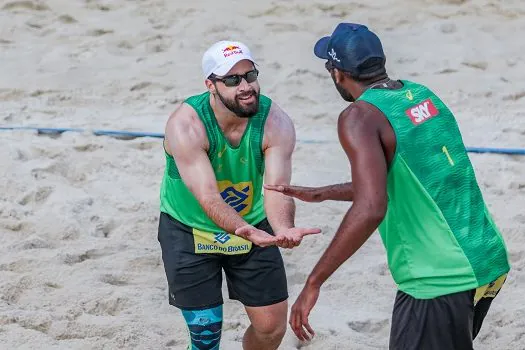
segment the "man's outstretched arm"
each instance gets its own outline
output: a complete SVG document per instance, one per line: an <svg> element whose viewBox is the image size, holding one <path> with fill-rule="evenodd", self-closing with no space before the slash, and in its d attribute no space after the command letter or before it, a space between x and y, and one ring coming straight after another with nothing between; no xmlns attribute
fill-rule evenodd
<svg viewBox="0 0 525 350"><path fill-rule="evenodd" d="M387 179L387 164L381 143L377 119L371 117L372 111L356 103L342 113L338 124L339 138L342 146L350 161L353 184L353 204L346 214L329 246L310 275L307 282L318 286L322 285L338 268L343 263L357 251L377 228L382 221L386 213L387 203L386 183Z"/></svg>
<svg viewBox="0 0 525 350"><path fill-rule="evenodd" d="M293 197L306 202L321 202L329 200L338 201L353 201L354 195L353 185L352 182L343 183L318 187L311 187L282 184L276 185L265 185L265 189L278 192L288 196Z"/></svg>
<svg viewBox="0 0 525 350"><path fill-rule="evenodd" d="M297 300L292 307L290 319L290 325L297 337L302 340L308 339L315 334L308 321L308 315L316 303L322 284L349 258L362 246L382 221L386 212L387 204L386 184L387 174L387 166L380 139L377 118L372 118L371 111L361 107L358 101L342 113L339 119L338 128L340 141L350 161L352 174L354 202L346 214L331 242L309 276L305 285Z"/></svg>

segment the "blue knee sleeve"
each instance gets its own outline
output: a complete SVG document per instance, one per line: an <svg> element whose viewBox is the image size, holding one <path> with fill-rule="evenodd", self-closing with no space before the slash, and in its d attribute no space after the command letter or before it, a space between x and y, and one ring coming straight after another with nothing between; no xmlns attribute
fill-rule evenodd
<svg viewBox="0 0 525 350"><path fill-rule="evenodd" d="M223 307L221 305L213 308L202 310L182 310L182 313L185 320L189 331L191 343L191 350L218 350L221 336L223 313Z"/></svg>

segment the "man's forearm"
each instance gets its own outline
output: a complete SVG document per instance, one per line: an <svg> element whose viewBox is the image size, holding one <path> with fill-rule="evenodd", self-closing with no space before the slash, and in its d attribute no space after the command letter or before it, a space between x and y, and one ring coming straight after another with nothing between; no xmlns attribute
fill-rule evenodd
<svg viewBox="0 0 525 350"><path fill-rule="evenodd" d="M235 234L236 229L249 224L239 214L239 213L224 201L221 196L217 194L203 198L199 201L204 211L214 223L228 233Z"/></svg>
<svg viewBox="0 0 525 350"><path fill-rule="evenodd" d="M295 226L294 219L295 221L295 203L292 198L276 192L266 191L265 193L264 204L267 217L270 224L274 231L284 230Z"/></svg>
<svg viewBox="0 0 525 350"><path fill-rule="evenodd" d="M322 201L328 200L341 201L353 201L354 193L353 189L352 182L345 183L337 184L325 186L319 188L319 195Z"/></svg>

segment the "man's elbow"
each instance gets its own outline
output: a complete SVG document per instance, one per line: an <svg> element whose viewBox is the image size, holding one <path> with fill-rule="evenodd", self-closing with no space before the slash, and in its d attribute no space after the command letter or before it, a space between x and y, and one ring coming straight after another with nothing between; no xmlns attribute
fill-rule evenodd
<svg viewBox="0 0 525 350"><path fill-rule="evenodd" d="M387 205L386 201L377 201L379 202L375 202L369 203L369 204L366 216L368 221L372 224L377 226L378 225L384 220L387 210Z"/></svg>

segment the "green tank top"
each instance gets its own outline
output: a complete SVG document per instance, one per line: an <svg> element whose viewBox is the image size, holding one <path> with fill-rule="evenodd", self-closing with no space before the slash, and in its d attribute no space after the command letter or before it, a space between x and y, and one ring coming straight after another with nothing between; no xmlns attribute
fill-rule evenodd
<svg viewBox="0 0 525 350"><path fill-rule="evenodd" d="M370 103L383 112L393 128L397 142L395 155L388 171L387 184L388 204L386 216L378 229L387 252L388 263L394 279L400 290L417 298L425 299L476 288L492 282L510 270L506 247L501 235L486 207L454 115L440 99L425 86L401 79L404 87L398 90L376 89L367 89L359 99Z"/></svg>
<svg viewBox="0 0 525 350"><path fill-rule="evenodd" d="M194 108L205 126L209 144L208 156L214 171L220 193L224 201L237 211L249 224L255 224L261 221L266 217L264 209L263 194L264 155L262 149L262 143L265 123L271 104L271 99L260 94L259 109L257 114L250 118L240 143L237 147L233 147L222 133L209 102L209 91L189 98L184 101ZM194 196L183 182L178 171L177 166L172 156L165 152L166 165L160 191L160 210L168 214L179 221L195 229L210 233L217 233L224 232L206 214Z"/></svg>

